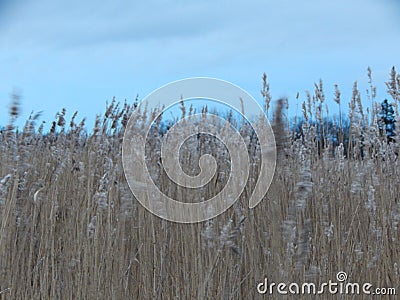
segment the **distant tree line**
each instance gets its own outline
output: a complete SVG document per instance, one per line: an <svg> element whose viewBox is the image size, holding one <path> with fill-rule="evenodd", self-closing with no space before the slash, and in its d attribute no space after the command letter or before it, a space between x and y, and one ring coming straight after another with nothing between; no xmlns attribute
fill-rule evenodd
<svg viewBox="0 0 400 300"><path fill-rule="evenodd" d="M374 124L362 122L355 124L346 116L341 116L340 122L337 120L330 117L325 117L322 121L306 120L303 118L298 119L294 122L293 118L290 126L293 139L305 139L304 125L305 121L308 124L307 128L313 127L315 129L314 136L320 154L322 149L326 149L328 145L335 147L343 144L345 154L348 154L350 150L349 148L354 146L358 142L360 143L361 151L361 155L364 155L365 146L367 142L366 140L371 133L371 128L373 131ZM386 99L384 99L381 104L380 110L377 113L376 126L379 132L379 138L386 139L387 143L392 143L396 142L396 123L395 112L392 104ZM356 127L357 130L352 130L352 127Z"/></svg>

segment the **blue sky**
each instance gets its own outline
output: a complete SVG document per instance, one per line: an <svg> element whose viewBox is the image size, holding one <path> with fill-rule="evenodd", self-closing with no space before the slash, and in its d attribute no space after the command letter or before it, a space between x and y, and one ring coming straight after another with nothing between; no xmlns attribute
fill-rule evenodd
<svg viewBox="0 0 400 300"><path fill-rule="evenodd" d="M106 100L112 99L133 101L138 93L141 99L155 89L169 82L193 76L208 76L227 80L241 87L261 101L262 73L267 72L273 98L288 96L292 115L295 111L295 95L300 92L300 100L305 100L305 90L313 91L315 81L323 80L331 111L335 111L333 100L333 84L339 84L345 103L350 98L353 83L356 79L363 93L367 87L367 66L372 68L374 81L378 88L378 99L386 97L384 81L388 80L391 67L395 66L400 71L398 51L400 47L400 4L391 0L318 1L314 0L292 1L285 0L255 1L185 1L181 0L141 1L74 1L28 0L0 1L0 124L7 124L10 95L15 89L22 93L22 121L33 111L44 111L42 119L50 123L57 111L65 106L69 116L77 109L81 118L87 116L91 127L95 115L103 112Z"/></svg>

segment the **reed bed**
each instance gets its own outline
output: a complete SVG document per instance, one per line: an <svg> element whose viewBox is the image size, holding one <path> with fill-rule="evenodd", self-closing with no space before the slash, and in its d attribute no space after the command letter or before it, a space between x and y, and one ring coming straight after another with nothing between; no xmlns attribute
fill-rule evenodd
<svg viewBox="0 0 400 300"><path fill-rule="evenodd" d="M267 77L264 76L263 94L266 110L273 110L273 124L278 150L278 160L274 180L264 200L253 210L248 209L248 196L258 175L257 164L260 160L256 139L246 139L253 165L248 184L240 199L229 210L212 220L194 224L179 224L163 220L151 214L138 203L129 189L122 169L121 154L124 129L131 114L137 105L109 103L103 116L98 116L91 132L85 129L85 121L76 122L76 113L68 123L65 119L65 109L59 112L49 132L45 133L41 124L37 124L40 115L32 115L22 130L13 128L20 104L17 95L12 100L9 125L0 134L0 299L261 299L266 296L258 294L256 287L266 276L270 282L327 282L335 279L339 271L345 271L352 282L369 282L376 287L394 287L400 294L400 165L397 156L399 144L395 141L389 143L378 127L378 108L372 80L370 90L371 106L368 110L362 107L361 97L356 84L349 105L349 127L343 127L341 117L335 124L339 139L333 140L325 132L325 99L322 82L316 85L314 93L307 95L303 103L302 136L298 138L284 113L286 101L272 105ZM217 144L200 139L192 141L182 159L183 170L194 170L193 158L203 151L215 153L224 169L226 154ZM154 177L160 187L179 198L179 191L169 186L165 173L158 169L155 156L150 156L149 162L154 168ZM393 67L387 86L399 116L397 108L400 92L400 78ZM203 191L206 198L221 190L224 180L216 179ZM148 143L149 151L157 148L163 137L156 129ZM251 127L240 128L243 137L252 137ZM334 101L341 106L340 92L337 87ZM146 121L152 112L142 111L142 121ZM268 298L285 299L282 295L273 294ZM330 300L338 296L326 294L322 298Z"/></svg>

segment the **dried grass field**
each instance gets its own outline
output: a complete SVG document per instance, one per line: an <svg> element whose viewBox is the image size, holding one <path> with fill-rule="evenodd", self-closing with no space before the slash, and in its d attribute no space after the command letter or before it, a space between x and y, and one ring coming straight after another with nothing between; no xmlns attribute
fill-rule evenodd
<svg viewBox="0 0 400 300"><path fill-rule="evenodd" d="M281 101L273 108L265 77L263 95L270 111L278 149L277 165L274 180L264 200L254 209L248 209L248 196L258 175L256 166L259 161L256 139L246 139L252 163L250 179L239 201L224 213L212 220L194 224L180 224L162 220L149 212L136 201L126 182L121 161L124 127L136 105L109 103L103 116L98 116L94 129L84 130L84 123L65 119L65 110L60 112L49 132L43 132L43 125L37 124L37 116L31 116L23 129L14 130L13 123L18 114L18 102L15 98L10 113L10 124L0 134L0 299L286 299L284 295L259 295L256 285L266 278L271 282L313 282L317 284L335 279L338 272L346 272L350 282L369 282L375 287L393 287L400 294L400 163L397 157L399 145L393 138L390 143L379 127L379 102L374 97L374 89L371 84L371 108L363 107L356 84L349 105L348 124L336 119L329 129L325 117L325 98L322 83L316 85L314 93L304 100L300 135L296 133L283 113L285 102ZM398 118L397 105L400 99L400 78L393 69L387 85ZM214 151L223 168L226 156L213 144L198 138L190 151ZM216 177L203 192L207 198L219 191L224 182ZM167 180L150 156L149 162L161 187L168 189ZM148 144L150 152L157 148L163 135L156 130ZM182 154L183 170L193 168L192 156ZM337 88L335 101L340 105L347 105ZM251 129L245 126L240 128L242 136L252 136ZM343 295L343 299L362 299L366 296ZM327 294L320 296L324 299L338 299L339 295ZM144 123L151 112L142 111ZM173 196L175 191L171 187L168 192ZM311 295L297 296L306 299Z"/></svg>

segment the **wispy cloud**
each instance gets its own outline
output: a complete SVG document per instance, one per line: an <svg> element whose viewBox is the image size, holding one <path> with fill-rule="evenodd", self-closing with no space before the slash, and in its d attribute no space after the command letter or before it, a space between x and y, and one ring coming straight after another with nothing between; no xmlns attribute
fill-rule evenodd
<svg viewBox="0 0 400 300"><path fill-rule="evenodd" d="M218 32L223 39L224 33L231 35L237 45L250 43L253 47L256 41L260 45L271 45L271 50L279 48L293 52L293 46L310 50L329 48L333 49L375 39L381 39L391 34L400 32L397 19L393 12L395 5L392 1L386 1L357 0L350 2L342 0L334 1L324 1L308 0L297 3L288 0L252 1L245 3L238 1L154 1L139 2L107 1L100 2L94 1L70 1L66 2L43 0L17 4L13 18L8 20L9 25L1 30L10 41L14 37L16 42L35 42L46 45L57 45L62 47L121 42L139 42L143 40L177 38L185 39L189 37L202 36L206 38L210 32Z"/></svg>

